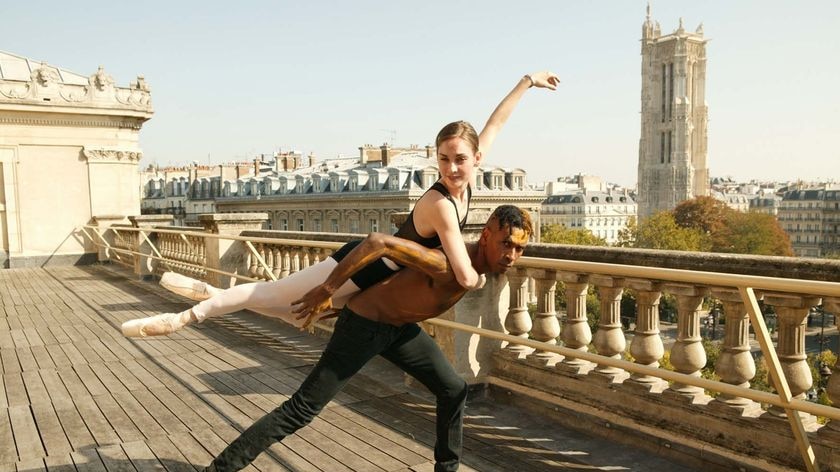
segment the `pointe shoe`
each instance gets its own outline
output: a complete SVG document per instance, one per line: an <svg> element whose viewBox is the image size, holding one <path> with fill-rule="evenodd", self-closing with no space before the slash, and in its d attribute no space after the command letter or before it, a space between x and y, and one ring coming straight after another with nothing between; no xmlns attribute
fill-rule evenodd
<svg viewBox="0 0 840 472"><path fill-rule="evenodd" d="M153 316L126 321L121 325L121 329L124 336L129 337L141 337L165 335L171 334L189 324L192 319L191 310L187 310L179 313L166 313Z"/></svg>
<svg viewBox="0 0 840 472"><path fill-rule="evenodd" d="M210 288L206 282L200 281L175 272L170 271L163 274L160 280L160 285L173 292L195 301L203 301L211 297Z"/></svg>

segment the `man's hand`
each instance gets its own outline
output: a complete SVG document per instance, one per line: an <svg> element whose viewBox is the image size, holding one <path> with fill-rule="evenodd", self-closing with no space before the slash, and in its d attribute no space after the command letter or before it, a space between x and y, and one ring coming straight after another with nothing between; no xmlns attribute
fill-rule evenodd
<svg viewBox="0 0 840 472"><path fill-rule="evenodd" d="M319 319L326 317L327 313L333 309L331 297L335 290L328 289L324 283L312 289L300 298L292 303L292 313L296 315L296 320L307 319L300 329L304 329ZM323 314L325 316L318 316Z"/></svg>

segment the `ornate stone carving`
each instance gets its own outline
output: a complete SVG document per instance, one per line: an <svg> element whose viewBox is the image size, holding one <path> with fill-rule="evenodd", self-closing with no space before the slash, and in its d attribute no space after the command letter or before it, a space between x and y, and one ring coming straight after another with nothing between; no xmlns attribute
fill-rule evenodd
<svg viewBox="0 0 840 472"><path fill-rule="evenodd" d="M100 91L104 91L108 88L113 88L115 84L114 78L105 72L103 66L99 66L97 72L90 76L89 80L89 84L94 87Z"/></svg>
<svg viewBox="0 0 840 472"><path fill-rule="evenodd" d="M142 158L142 152L130 150L98 149L84 148L83 153L86 158L89 162L111 162L134 163L138 163Z"/></svg>
<svg viewBox="0 0 840 472"><path fill-rule="evenodd" d="M60 78L55 70L48 68L45 63L42 63L42 66L32 72L32 80L40 85L40 86L47 87L54 83L59 82Z"/></svg>

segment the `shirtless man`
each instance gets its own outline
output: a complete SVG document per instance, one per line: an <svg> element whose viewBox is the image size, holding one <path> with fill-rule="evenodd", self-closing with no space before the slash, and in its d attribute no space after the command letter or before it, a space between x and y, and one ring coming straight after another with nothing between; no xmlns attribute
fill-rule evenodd
<svg viewBox="0 0 840 472"><path fill-rule="evenodd" d="M283 404L257 421L228 446L205 470L211 472L227 472L239 470L246 466L268 447L308 424L341 389L354 374L376 355L381 355L421 382L436 396L437 408L435 458L435 471L455 471L459 467L462 442L462 418L468 387L454 370L435 343L416 323L437 316L453 306L467 292L456 279L443 252L437 249L429 249L406 239L375 233L370 235L338 264L325 282L301 297L296 312L309 323L330 308L330 297L350 276L371 261L384 256L407 267L389 278L355 295L339 313L332 336L319 361L297 391ZM533 231L528 213L514 206L506 205L497 208L486 224L478 241L466 246L473 268L479 273L505 273L520 256Z"/></svg>

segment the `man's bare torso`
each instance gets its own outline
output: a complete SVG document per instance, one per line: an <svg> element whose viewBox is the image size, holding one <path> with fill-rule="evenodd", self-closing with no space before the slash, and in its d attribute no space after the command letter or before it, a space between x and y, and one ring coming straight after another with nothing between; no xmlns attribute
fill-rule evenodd
<svg viewBox="0 0 840 472"><path fill-rule="evenodd" d="M348 307L360 316L377 321L398 326L407 323L416 322L437 316L451 307L467 292L453 276L446 280L437 280L416 270L404 268L386 280L377 284L354 296L348 303Z"/></svg>

